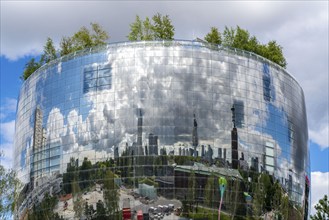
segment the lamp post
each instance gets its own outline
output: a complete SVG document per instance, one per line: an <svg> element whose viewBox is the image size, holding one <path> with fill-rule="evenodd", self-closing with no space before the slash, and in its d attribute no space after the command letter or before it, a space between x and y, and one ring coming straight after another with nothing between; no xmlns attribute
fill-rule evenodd
<svg viewBox="0 0 329 220"><path fill-rule="evenodd" d="M218 220L220 220L220 215L221 209L223 198L224 192L227 184L227 180L223 177L220 177L218 180L219 186L219 190L221 198L220 201L218 212Z"/></svg>

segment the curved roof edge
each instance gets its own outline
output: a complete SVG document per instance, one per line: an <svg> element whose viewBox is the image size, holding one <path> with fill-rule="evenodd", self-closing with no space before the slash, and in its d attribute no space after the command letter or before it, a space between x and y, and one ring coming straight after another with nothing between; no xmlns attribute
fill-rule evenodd
<svg viewBox="0 0 329 220"><path fill-rule="evenodd" d="M237 55L247 57L266 62L290 76L298 85L301 89L304 94L302 87L297 80L297 79L284 68L270 60L252 52L240 49L230 47L216 44L209 43L199 39L193 40L181 40L165 40L143 41L124 41L109 43L105 45L89 48L88 48L71 53L67 55L62 56L51 61L45 64L31 74L31 76L51 66L63 61L67 61L84 55L96 53L109 48L114 47L127 46L131 45L137 46L135 45L144 46L157 46L155 45L167 47L174 46L182 46L203 47L215 51L225 51ZM28 81L30 77L24 81L23 86L27 80Z"/></svg>

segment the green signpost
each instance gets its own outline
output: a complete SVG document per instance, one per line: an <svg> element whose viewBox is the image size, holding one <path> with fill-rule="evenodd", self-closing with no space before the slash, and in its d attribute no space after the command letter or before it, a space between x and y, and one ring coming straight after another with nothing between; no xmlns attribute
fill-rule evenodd
<svg viewBox="0 0 329 220"><path fill-rule="evenodd" d="M224 177L220 177L218 180L219 186L219 190L221 198L220 197L220 202L218 212L218 220L220 220L220 216L221 208L222 203L225 189L226 189L227 181Z"/></svg>

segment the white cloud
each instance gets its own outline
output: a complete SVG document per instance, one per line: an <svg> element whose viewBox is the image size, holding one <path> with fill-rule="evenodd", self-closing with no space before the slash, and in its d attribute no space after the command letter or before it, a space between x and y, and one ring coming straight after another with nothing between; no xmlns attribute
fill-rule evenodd
<svg viewBox="0 0 329 220"><path fill-rule="evenodd" d="M311 214L315 214L315 210L314 205L316 205L320 199L322 199L325 194L328 195L329 195L329 172L312 172L311 175L311 197L312 195L311 202Z"/></svg>
<svg viewBox="0 0 329 220"><path fill-rule="evenodd" d="M0 120L2 120L6 118L8 116L14 113L15 113L16 110L17 100L12 98L4 98L2 102L1 101L0 114Z"/></svg>
<svg viewBox="0 0 329 220"><path fill-rule="evenodd" d="M328 148L329 146L329 135L328 137L329 131L329 124L323 124L319 129L314 131L315 130L309 130L309 135L311 140L319 145L322 149L324 148Z"/></svg>
<svg viewBox="0 0 329 220"><path fill-rule="evenodd" d="M7 168L11 168L12 167L13 155L13 140L15 128L15 122L14 120L9 122L4 123L0 123L0 132L1 140L0 151L2 151L4 157L0 161L3 166Z"/></svg>
<svg viewBox="0 0 329 220"><path fill-rule="evenodd" d="M5 143L12 142L13 142L13 140L15 129L15 120L12 121L3 123L0 124L1 136Z"/></svg>
<svg viewBox="0 0 329 220"><path fill-rule="evenodd" d="M14 116L16 110L17 100L15 99L9 98L5 98L1 100L0 115L0 121L1 119L0 128L0 150L3 154L3 158L2 156L0 163L6 168L10 168L12 167L13 155L13 141L15 129L15 120L11 120Z"/></svg>
<svg viewBox="0 0 329 220"><path fill-rule="evenodd" d="M300 13L283 23L272 33L270 32L267 34L268 38L276 39L283 46L285 55L288 62L288 70L297 80L304 90L306 105L310 139L315 143L321 146L322 148L329 147L328 140L329 109L328 70L328 15L328 1L323 6L316 8L316 4L311 4L313 13L306 12L307 14Z"/></svg>
<svg viewBox="0 0 329 220"><path fill-rule="evenodd" d="M0 150L3 155L0 160L0 164L4 166L6 168L10 168L12 167L13 157L13 143L5 143L0 145Z"/></svg>

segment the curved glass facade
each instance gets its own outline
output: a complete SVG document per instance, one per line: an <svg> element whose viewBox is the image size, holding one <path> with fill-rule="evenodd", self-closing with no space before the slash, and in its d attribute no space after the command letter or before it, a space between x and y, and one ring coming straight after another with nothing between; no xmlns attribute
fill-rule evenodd
<svg viewBox="0 0 329 220"><path fill-rule="evenodd" d="M17 215L22 216L45 216L82 219L134 219L163 217L164 219L199 218L217 219L220 203L222 215L245 219L249 216L280 216L284 219L303 219L308 217L309 181L309 157L307 123L303 91L295 79L283 69L267 60L252 53L191 41L154 41L148 42L132 42L113 44L72 54L51 62L34 73L23 85L19 96L16 125L15 144L15 167L24 186L21 193ZM227 181L224 193L220 193L219 177Z"/></svg>

